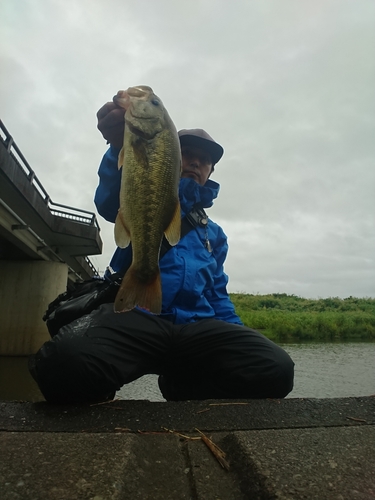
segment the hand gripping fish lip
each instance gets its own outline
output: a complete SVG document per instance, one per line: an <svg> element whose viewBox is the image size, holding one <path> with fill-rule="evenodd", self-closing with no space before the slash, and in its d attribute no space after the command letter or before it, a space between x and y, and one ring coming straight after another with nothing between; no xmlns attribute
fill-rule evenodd
<svg viewBox="0 0 375 500"><path fill-rule="evenodd" d="M129 106L130 105L130 101L129 96L121 97L119 95L115 95L113 98L113 102L118 106L126 110Z"/></svg>

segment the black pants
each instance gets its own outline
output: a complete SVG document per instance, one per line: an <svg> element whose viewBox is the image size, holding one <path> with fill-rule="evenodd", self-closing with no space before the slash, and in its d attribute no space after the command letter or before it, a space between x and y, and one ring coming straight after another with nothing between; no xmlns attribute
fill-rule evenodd
<svg viewBox="0 0 375 500"><path fill-rule="evenodd" d="M249 328L213 319L207 319L184 325L175 325L158 317L135 310L125 313L113 313L113 304L105 304L98 309L62 328L53 339L45 343L37 353L30 357L29 368L47 401L54 402L93 402L107 399L123 386L146 374L159 374L159 387L167 400L254 398L284 398L293 388L293 362L285 351L258 332Z"/></svg>

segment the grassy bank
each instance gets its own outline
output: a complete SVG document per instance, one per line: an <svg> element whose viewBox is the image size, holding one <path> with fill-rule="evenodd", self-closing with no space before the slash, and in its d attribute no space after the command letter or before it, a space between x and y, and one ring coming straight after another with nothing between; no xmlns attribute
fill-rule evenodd
<svg viewBox="0 0 375 500"><path fill-rule="evenodd" d="M246 326L259 330L270 339L281 342L308 340L324 341L345 340L375 340L375 299L349 297L344 299L334 298L319 299L313 300L285 294L256 295L244 294L230 294L238 315Z"/></svg>

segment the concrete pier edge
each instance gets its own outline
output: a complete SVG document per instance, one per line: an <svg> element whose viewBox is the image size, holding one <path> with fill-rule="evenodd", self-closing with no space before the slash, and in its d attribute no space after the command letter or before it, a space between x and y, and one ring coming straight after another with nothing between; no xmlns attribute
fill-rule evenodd
<svg viewBox="0 0 375 500"><path fill-rule="evenodd" d="M94 405L50 405L46 403L14 402L0 402L0 498L7 499L138 499L307 499L368 500L375 499L375 396L355 398L262 400L220 400L192 401L175 403L123 400ZM198 429L224 453L230 467L228 471L221 466L215 455L200 437Z"/></svg>

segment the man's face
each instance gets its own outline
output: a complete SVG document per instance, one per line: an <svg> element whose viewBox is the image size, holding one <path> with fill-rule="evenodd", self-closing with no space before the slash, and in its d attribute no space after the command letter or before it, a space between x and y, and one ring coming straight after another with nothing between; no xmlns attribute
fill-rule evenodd
<svg viewBox="0 0 375 500"><path fill-rule="evenodd" d="M194 147L186 146L182 146L181 150L182 156L182 170L181 177L186 178L191 178L199 184L203 186L206 182L211 174L212 168L212 160L210 154L202 149Z"/></svg>

